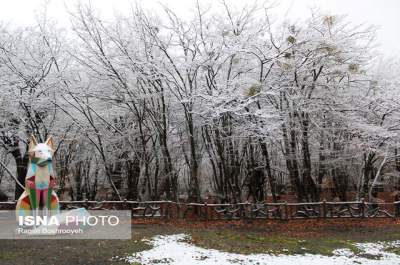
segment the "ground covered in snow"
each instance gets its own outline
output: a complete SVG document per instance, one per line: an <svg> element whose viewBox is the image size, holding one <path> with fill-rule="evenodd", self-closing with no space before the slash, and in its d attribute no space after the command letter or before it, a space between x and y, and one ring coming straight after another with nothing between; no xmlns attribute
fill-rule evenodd
<svg viewBox="0 0 400 265"><path fill-rule="evenodd" d="M190 243L190 236L183 234L174 234L176 235L156 236L149 242L154 248L123 257L115 257L116 260L122 260L132 264L146 264L197 265L214 265L256 264L260 265L275 264L338 264L400 264L400 256L394 253L386 251L387 249L396 248L400 245L400 241L390 242L360 243L354 245L356 250L354 254L354 249L337 249L329 256L311 254L295 255L289 255L281 254L277 255L269 254L252 254L248 255L232 253L199 247Z"/></svg>

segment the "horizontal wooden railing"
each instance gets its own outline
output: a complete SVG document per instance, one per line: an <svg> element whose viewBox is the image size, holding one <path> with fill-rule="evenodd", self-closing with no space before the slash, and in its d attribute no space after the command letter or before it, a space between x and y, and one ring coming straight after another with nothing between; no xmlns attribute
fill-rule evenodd
<svg viewBox="0 0 400 265"><path fill-rule="evenodd" d="M295 203L280 202L278 203L251 203L247 202L232 204L196 203L184 203L169 201L131 201L127 200L119 201L94 201L85 200L81 201L60 201L61 209L70 209L83 207L90 210L94 210L98 209L105 210L131 210L133 218L186 219L213 220L261 219L289 220L296 219L312 219L323 218L327 219L340 218L400 218L400 201L389 203L373 203L364 201L332 202L325 201L319 202ZM10 210L15 209L16 202L0 202L0 210Z"/></svg>

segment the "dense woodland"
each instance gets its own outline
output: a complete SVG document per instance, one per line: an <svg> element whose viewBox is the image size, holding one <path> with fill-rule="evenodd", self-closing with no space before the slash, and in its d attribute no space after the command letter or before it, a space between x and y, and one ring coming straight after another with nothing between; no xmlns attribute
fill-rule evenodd
<svg viewBox="0 0 400 265"><path fill-rule="evenodd" d="M173 200L228 202L278 200L284 195L293 194L297 201L317 201L326 198L322 195L327 186L335 199L348 200L348 191L354 191L358 199L370 198L385 172L396 176L400 169L399 140L400 118L400 59L383 59L375 44L373 27L352 24L345 16L326 15L315 11L302 21L282 22L274 18L274 9L264 5L251 4L238 10L223 1L215 13L214 7L197 5L187 18L182 18L165 6L159 13L143 11L140 6L134 6L128 15L117 15L111 20L103 20L94 7L81 3L70 12L71 28L60 27L45 11L38 17L36 26L25 28L2 24L0 29L0 160L23 184L28 161L27 140L32 133L40 142L53 134L57 144L55 159L57 171L58 192L62 199L80 200L84 199ZM0 166L1 187L15 183L4 168ZM22 189L16 186L16 197Z"/></svg>

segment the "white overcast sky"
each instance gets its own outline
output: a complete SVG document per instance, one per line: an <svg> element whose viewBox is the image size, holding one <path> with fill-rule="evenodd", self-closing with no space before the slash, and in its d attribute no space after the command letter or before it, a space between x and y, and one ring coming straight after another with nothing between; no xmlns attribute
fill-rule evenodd
<svg viewBox="0 0 400 265"><path fill-rule="evenodd" d="M378 26L377 40L380 45L380 50L385 54L389 56L400 56L400 0L273 0L278 5L273 12L275 15L292 19L297 19L308 16L311 8L317 8L329 14L347 14L352 22L358 24L364 23ZM34 23L35 12L37 12L43 4L45 0L0 0L0 20L9 23L24 26ZM183 16L193 9L194 0L135 0L141 3L145 8L156 9L159 7L159 3L163 3ZM105 16L112 16L114 11L123 12L129 9L131 0L91 0L92 5L100 10L101 14ZM68 26L68 17L65 6L70 6L77 0L49 0L48 11L48 16L55 18L63 25ZM237 6L247 0L225 0ZM199 0L202 5L212 0Z"/></svg>

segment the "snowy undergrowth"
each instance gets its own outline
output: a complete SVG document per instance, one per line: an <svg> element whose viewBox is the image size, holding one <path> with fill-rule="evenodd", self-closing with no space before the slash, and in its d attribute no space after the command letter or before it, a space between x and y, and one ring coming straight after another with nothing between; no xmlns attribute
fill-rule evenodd
<svg viewBox="0 0 400 265"><path fill-rule="evenodd" d="M381 242L375 243L358 243L354 245L359 249L361 254L356 255L348 249L339 249L335 251L333 256L328 256L308 254L302 255L283 255L255 254L247 255L231 253L210 249L206 249L190 244L188 240L189 236L184 234L175 234L177 235L157 236L149 242L153 245L152 249L144 251L125 257L116 257L115 260L122 260L131 264L140 264L147 265L158 264L181 265L231 265L242 264L240 265L255 264L261 265L272 264L312 264L310 263L320 264L400 264L400 256L386 250L392 248L400 247L400 241L385 243Z"/></svg>

